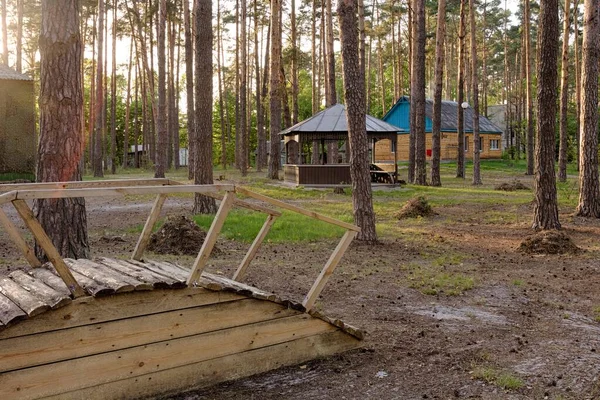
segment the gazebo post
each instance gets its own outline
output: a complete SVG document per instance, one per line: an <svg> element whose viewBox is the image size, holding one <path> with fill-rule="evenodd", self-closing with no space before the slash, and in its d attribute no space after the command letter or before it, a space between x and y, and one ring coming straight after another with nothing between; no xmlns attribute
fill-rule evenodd
<svg viewBox="0 0 600 400"><path fill-rule="evenodd" d="M325 139L321 139L321 152L322 158L321 165L325 165L326 161L325 150Z"/></svg>

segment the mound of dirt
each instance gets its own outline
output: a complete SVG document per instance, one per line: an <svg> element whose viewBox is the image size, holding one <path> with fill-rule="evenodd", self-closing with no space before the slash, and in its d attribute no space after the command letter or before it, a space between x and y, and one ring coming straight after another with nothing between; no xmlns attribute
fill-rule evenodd
<svg viewBox="0 0 600 400"><path fill-rule="evenodd" d="M496 190L509 191L526 190L530 190L532 189L525 185L523 183L516 179L511 182L507 182L496 185L494 189Z"/></svg>
<svg viewBox="0 0 600 400"><path fill-rule="evenodd" d="M398 219L425 217L436 215L436 214L431 207L427 201L424 196L420 196L411 199L404 205L400 211L394 214L394 217Z"/></svg>
<svg viewBox="0 0 600 400"><path fill-rule="evenodd" d="M159 254L188 255L197 255L206 237L206 233L194 222L183 215L178 216L169 217L161 228L156 233L152 234L148 247L149 250ZM212 252L214 254L220 251L215 247Z"/></svg>
<svg viewBox="0 0 600 400"><path fill-rule="evenodd" d="M542 231L525 239L518 248L519 251L529 254L576 254L582 250L574 244L569 236L565 232L549 231Z"/></svg>

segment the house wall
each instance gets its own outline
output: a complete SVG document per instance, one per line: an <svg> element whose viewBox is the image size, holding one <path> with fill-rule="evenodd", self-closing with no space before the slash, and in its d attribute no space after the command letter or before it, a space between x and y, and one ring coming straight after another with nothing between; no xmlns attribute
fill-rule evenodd
<svg viewBox="0 0 600 400"><path fill-rule="evenodd" d="M37 144L35 128L35 103L33 81L19 80L0 80L0 173L35 173L35 163Z"/></svg>
<svg viewBox="0 0 600 400"><path fill-rule="evenodd" d="M497 159L501 158L502 152L501 134L479 134L483 141L483 148L480 154L481 159ZM453 132L442 132L441 145L441 160L455 160L457 157L458 142L457 133ZM390 140L381 140L376 143L375 148L375 163L389 163L394 161L394 155L391 151ZM408 161L409 138L409 134L399 134L397 142L398 161ZM465 137L468 144L468 149L465 153L465 159L471 159L473 152L473 143L472 134L468 133ZM432 133L426 133L426 150L432 149ZM490 150L490 140L498 140L498 150ZM432 159L428 154L427 159Z"/></svg>

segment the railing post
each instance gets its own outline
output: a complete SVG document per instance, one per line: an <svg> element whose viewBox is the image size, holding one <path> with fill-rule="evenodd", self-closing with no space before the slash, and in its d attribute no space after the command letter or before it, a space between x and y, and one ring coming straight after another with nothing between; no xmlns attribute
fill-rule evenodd
<svg viewBox="0 0 600 400"><path fill-rule="evenodd" d="M303 302L303 305L308 312L314 305L319 295L325 286L328 280L351 243L354 238L358 233L357 231L348 230L344 235L322 270L318 278L317 278Z"/></svg>
<svg viewBox="0 0 600 400"><path fill-rule="evenodd" d="M164 203L167 197L167 194L159 194L156 198L155 202L151 211L144 226L142 233L141 233L133 253L132 259L140 261L151 237L152 231L159 217Z"/></svg>
<svg viewBox="0 0 600 400"><path fill-rule="evenodd" d="M241 263L237 270L231 279L238 280L242 279L245 274L246 270L250 263L254 258L262 243L265 238L270 230L276 219L276 217L272 215L268 215L267 219L264 224Z"/></svg>
<svg viewBox="0 0 600 400"><path fill-rule="evenodd" d="M205 267L226 218L233 204L235 197L235 193L228 191L221 202L219 209L213 221L205 239L201 249L192 267L192 270L186 284L190 285L196 282L200 277Z"/></svg>
<svg viewBox="0 0 600 400"><path fill-rule="evenodd" d="M39 245L44 251L50 262L54 265L55 269L75 298L86 295L86 293L74 278L58 251L39 222L35 218L32 211L24 200L14 200L12 203L23 220L32 233Z"/></svg>
<svg viewBox="0 0 600 400"><path fill-rule="evenodd" d="M18 231L16 227L10 220L2 209L0 207L0 223L2 224L13 241L22 253L28 262L32 267L41 267L41 262L37 258L33 250L27 243Z"/></svg>

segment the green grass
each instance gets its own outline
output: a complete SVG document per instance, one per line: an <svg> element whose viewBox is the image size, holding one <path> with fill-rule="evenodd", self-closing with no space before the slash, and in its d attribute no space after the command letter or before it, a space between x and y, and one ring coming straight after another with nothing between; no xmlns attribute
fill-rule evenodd
<svg viewBox="0 0 600 400"><path fill-rule="evenodd" d="M35 175L31 173L0 173L0 182L7 182L17 180L22 180L35 181Z"/></svg>
<svg viewBox="0 0 600 400"><path fill-rule="evenodd" d="M343 234L345 229L329 224L295 213L284 211L274 224L266 237L265 242L279 243L290 242L307 242L331 238L340 238ZM252 242L257 235L264 223L266 218L263 214L241 210L233 210L228 216L220 233L226 238L246 242ZM197 215L193 217L198 225L208 230L214 218L212 215Z"/></svg>
<svg viewBox="0 0 600 400"><path fill-rule="evenodd" d="M524 386L524 383L522 379L508 372L504 372L492 367L486 366L478 366L473 369L472 374L472 378L484 381L488 383L493 384L505 390L517 390Z"/></svg>
<svg viewBox="0 0 600 400"><path fill-rule="evenodd" d="M419 290L422 294L430 295L445 294L449 296L457 296L474 287L474 278L463 274L446 270L440 265L438 259L431 265L411 264L404 268L408 271L408 278L409 287Z"/></svg>
<svg viewBox="0 0 600 400"><path fill-rule="evenodd" d="M593 309L594 316L594 320L597 322L600 322L600 306L598 306Z"/></svg>

